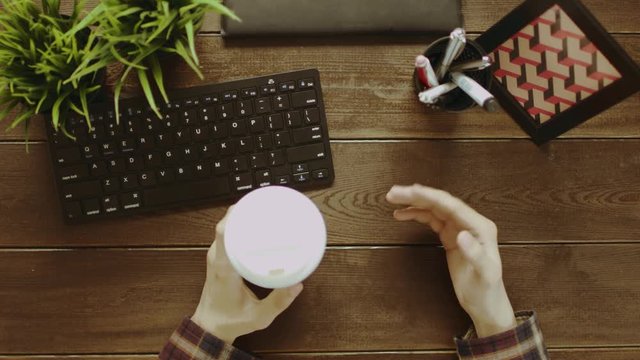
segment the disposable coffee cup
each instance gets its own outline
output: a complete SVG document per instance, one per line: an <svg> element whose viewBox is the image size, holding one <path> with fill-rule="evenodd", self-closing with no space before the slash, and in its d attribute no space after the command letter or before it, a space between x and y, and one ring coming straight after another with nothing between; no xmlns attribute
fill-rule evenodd
<svg viewBox="0 0 640 360"><path fill-rule="evenodd" d="M252 191L245 196L230 210L225 227L225 246L228 258L235 269L245 280L264 288L282 288L291 286L303 281L317 268L324 254L326 243L326 227L321 213L314 203L302 193L286 187L272 186Z"/></svg>

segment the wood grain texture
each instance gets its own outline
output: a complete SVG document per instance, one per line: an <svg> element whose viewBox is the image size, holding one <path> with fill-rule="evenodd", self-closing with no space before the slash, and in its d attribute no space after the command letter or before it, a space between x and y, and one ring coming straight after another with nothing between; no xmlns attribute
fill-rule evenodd
<svg viewBox="0 0 640 360"><path fill-rule="evenodd" d="M167 86L174 89L313 67L320 70L331 137L337 139L437 138L442 139L477 138L528 138L509 116L503 113L491 114L477 108L461 113L446 113L427 109L415 98L411 81L413 57L425 47L423 38L400 43L395 39L379 43L372 40L331 40L327 43L318 40L314 43L304 40L296 40L272 42L265 40L234 41L225 43L219 36L199 37L198 46L205 80L201 81L182 61L171 61L166 64L167 72L173 74L167 81ZM640 128L636 114L640 113L640 96L635 95L567 133L562 137L581 138L640 138ZM634 59L640 60L640 35L619 35L615 37ZM32 120L33 127L29 138L33 140L45 140L43 118ZM24 139L24 129L18 129L8 133L0 132L0 140L15 140Z"/></svg>
<svg viewBox="0 0 640 360"><path fill-rule="evenodd" d="M0 251L0 348L3 354L37 353L152 353L158 351L183 316L188 316L196 306L204 277L205 250L134 250ZM318 270L306 281L304 293L269 329L239 340L238 347L260 352L327 352L429 349L452 349L452 335L462 333L469 323L457 302L450 284L443 251L434 247L371 248L329 249ZM515 309L537 309L548 346L583 346L638 345L638 336L632 329L640 328L640 318L632 316L640 300L639 245L561 246L502 247L505 279Z"/></svg>
<svg viewBox="0 0 640 360"><path fill-rule="evenodd" d="M585 4L608 31L613 32L638 32L637 24L634 20L634 16L630 16L629 10L637 12L637 3L633 0L613 0L605 2L597 0L584 0ZM462 0L462 11L465 23L465 28L469 31L479 32L484 31L522 2L519 0L509 0L497 2L493 1L488 5L486 0ZM218 32L220 29L220 16L210 16L206 20L202 30L206 32ZM69 12L73 2L70 0L62 0L61 2L63 11ZM87 0L87 9L93 8L98 2L98 0Z"/></svg>
<svg viewBox="0 0 640 360"><path fill-rule="evenodd" d="M408 142L333 142L332 147L337 179L332 187L308 192L326 218L330 243L342 245L365 244L419 244L437 240L421 225L395 222L390 215L393 209L383 197L393 184L411 184L416 182L443 188L460 197L483 214L497 222L502 243L538 242L640 241L640 206L640 155L638 151L640 140L617 140L613 141L560 141L538 148L527 141L473 142L412 141ZM50 170L50 160L44 144L33 145L27 155L23 145L0 145L3 155L0 159L0 223L0 247L175 246L209 245L213 239L214 226L226 209L221 206L183 212L169 211L164 213L68 226L63 224Z"/></svg>
<svg viewBox="0 0 640 360"><path fill-rule="evenodd" d="M329 354L317 353L290 354L286 353L264 354L256 354L264 360L298 360L302 359L321 360L458 360L455 351L448 351L427 351L405 352L386 352ZM550 349L549 352L552 359L557 360L634 360L640 358L640 348L629 348L620 350L612 349ZM75 356L63 355L43 355L41 356L0 356L0 360L75 360L79 359L86 360L157 360L157 355L79 355Z"/></svg>

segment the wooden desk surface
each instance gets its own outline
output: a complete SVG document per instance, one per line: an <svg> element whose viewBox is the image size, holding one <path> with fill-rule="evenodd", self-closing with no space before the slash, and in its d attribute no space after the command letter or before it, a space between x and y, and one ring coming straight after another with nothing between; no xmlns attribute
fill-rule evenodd
<svg viewBox="0 0 640 360"><path fill-rule="evenodd" d="M459 196L498 223L505 278L515 309L537 309L553 359L640 359L640 153L640 97L636 95L543 147L534 146L507 115L489 115L477 109L459 115L427 111L412 97L411 61L431 38L381 38L302 41L244 41L225 44L218 34L218 20L211 18L197 43L207 83L311 67L320 69L336 167L335 186L308 193L321 208L328 223L330 247L318 271L305 283L306 289L292 307L267 330L241 339L239 346L273 359L357 360L390 359L454 359L452 336L464 332L469 322L454 297L442 250L433 234L418 225L395 223L383 196L392 184L418 182L443 188ZM52 182L43 126L35 125L29 137L35 141L26 155L21 132L0 134L0 359L92 359L97 360L152 359L183 316L190 315L197 303L204 278L206 249L213 239L213 228L226 209L218 208L156 215L77 226L63 226ZM640 31L637 0L584 1L636 61L640 60ZM478 34L520 2L516 1L466 0L463 6L468 31ZM171 87L184 87L201 83L184 65L177 66L170 82Z"/></svg>

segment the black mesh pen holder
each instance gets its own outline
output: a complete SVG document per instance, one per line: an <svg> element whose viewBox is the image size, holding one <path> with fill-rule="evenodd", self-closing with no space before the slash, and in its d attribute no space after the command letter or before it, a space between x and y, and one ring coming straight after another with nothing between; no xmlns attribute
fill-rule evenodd
<svg viewBox="0 0 640 360"><path fill-rule="evenodd" d="M471 108L477 105L475 101L459 88L457 88L439 97L438 101L427 106L436 109L457 112ZM474 60L478 60L487 55L486 51L473 40L467 39L465 48L459 57L453 61L452 66L458 64ZM444 54L450 37L445 37L435 41L425 50L424 55L429 59L435 71L439 65ZM492 83L491 66L482 70L469 71L462 72L476 81L490 92L491 81ZM428 89L420 80L415 70L413 76L416 94ZM449 72L439 84L451 83L451 77Z"/></svg>

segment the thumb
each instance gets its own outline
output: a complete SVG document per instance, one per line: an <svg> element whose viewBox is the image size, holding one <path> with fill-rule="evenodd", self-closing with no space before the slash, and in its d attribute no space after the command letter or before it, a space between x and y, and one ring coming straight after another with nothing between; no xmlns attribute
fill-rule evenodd
<svg viewBox="0 0 640 360"><path fill-rule="evenodd" d="M472 265L476 270L480 270L483 265L483 251L482 246L478 240L468 231L464 230L459 233L456 241L459 249L465 259L472 264Z"/></svg>
<svg viewBox="0 0 640 360"><path fill-rule="evenodd" d="M280 314L289 307L301 292L303 288L302 282L287 288L275 289L264 299L260 302L258 312L259 310L259 317L261 317L263 321L264 327L266 327Z"/></svg>

